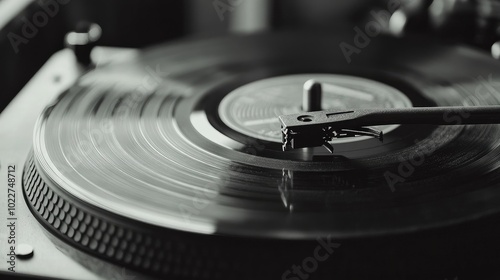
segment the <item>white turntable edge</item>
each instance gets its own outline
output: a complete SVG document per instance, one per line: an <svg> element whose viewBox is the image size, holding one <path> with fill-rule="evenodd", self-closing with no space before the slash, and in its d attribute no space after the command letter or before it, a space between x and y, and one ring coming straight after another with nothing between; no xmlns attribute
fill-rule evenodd
<svg viewBox="0 0 500 280"><path fill-rule="evenodd" d="M28 275L64 279L86 279L93 280L119 278L125 273L132 275L113 265L105 264L104 272L94 273L83 265L69 257L48 238L47 233L34 217L25 203L22 190L22 173L25 161L32 146L34 126L43 109L56 99L58 95L71 86L83 72L83 68L78 65L72 51L66 48L54 54L6 108L0 115L0 191L4 192L0 196L0 218L5 225L0 226L0 251L2 255L0 259L0 274L9 273L7 259L7 254L11 244L7 243L11 232L7 226L10 221L15 221L15 233L16 245L23 244L30 244L34 250L33 256L28 259L15 258L15 270L17 275ZM92 54L98 66L135 55L138 50L118 48L96 47ZM16 220L8 220L8 202L7 198L8 184L8 166L15 166L16 183L15 188L15 214ZM85 265L92 266L97 262L90 261Z"/></svg>

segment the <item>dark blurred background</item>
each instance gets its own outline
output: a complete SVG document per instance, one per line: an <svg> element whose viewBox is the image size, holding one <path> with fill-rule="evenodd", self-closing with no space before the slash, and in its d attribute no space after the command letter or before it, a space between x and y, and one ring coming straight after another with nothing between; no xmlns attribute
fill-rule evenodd
<svg viewBox="0 0 500 280"><path fill-rule="evenodd" d="M404 33L434 33L439 38L447 37L474 44L487 49L496 41L498 29L496 18L500 15L498 1L494 0L460 1L438 0L347 0L341 1L319 0L0 0L0 112L7 105L51 55L64 47L63 40L66 33L74 29L78 22L84 20L97 23L102 27L103 33L99 45L138 48L187 36L219 36L228 33L242 33L257 32L281 29L320 29L333 30L346 27L350 30L362 21L373 20L373 13L394 16L387 23L388 30L398 36Z"/></svg>

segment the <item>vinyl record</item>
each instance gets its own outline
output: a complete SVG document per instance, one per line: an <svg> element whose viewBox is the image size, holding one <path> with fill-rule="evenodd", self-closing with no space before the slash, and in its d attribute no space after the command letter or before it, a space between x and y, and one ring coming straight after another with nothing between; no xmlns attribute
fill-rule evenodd
<svg viewBox="0 0 500 280"><path fill-rule="evenodd" d="M473 220L498 212L500 203L498 160L500 127L496 125L455 126L397 125L380 127L385 133L383 142L363 137L333 141L334 155L319 147L282 152L278 115L301 112L302 84L312 78L325 84L323 109L496 105L500 103L498 87L499 63L465 47L432 44L380 36L347 58L340 46L352 41L352 34L299 34L279 33L182 42L148 49L130 61L98 68L86 74L42 114L34 131L34 147L24 173L25 196L33 212L48 229L74 246L111 261L155 274L189 277L202 275L215 278L267 262L276 264L261 271L278 271L307 255L319 236L338 240L399 234L438 228ZM465 116L449 115L450 122L459 122Z"/></svg>

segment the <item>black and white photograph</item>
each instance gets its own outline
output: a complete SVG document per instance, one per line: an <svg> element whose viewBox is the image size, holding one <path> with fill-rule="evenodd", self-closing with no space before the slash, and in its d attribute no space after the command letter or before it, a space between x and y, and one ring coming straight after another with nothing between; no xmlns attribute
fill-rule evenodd
<svg viewBox="0 0 500 280"><path fill-rule="evenodd" d="M500 279L500 0L0 0L0 279L61 280L282 280L405 279L439 280Z"/></svg>

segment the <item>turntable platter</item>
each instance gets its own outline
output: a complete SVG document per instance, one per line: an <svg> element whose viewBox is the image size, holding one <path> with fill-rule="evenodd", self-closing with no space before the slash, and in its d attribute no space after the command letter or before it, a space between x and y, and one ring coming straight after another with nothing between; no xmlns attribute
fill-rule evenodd
<svg viewBox="0 0 500 280"><path fill-rule="evenodd" d="M81 224L106 224L103 235L112 227L114 232L121 229L150 242L182 233L188 236L223 236L286 240L310 241L319 236L350 238L409 232L454 224L498 212L500 203L498 161L500 128L496 125L464 126L393 126L384 128L387 132L383 144L373 139L337 142L335 157L319 149L305 149L283 153L279 141L267 124L258 128L249 128L241 122L262 123L285 110L301 110L292 92L300 92L300 84L311 77L365 93L363 102L351 94L333 93L326 102L327 106L343 108L353 105L395 107L500 104L500 96L494 80L486 85L477 79L500 75L498 63L467 49L380 37L348 64L339 48L346 36L301 35L282 33L182 43L149 49L132 61L91 71L44 112L35 128L33 152L25 171L24 184L26 195L34 213L48 228L79 246L99 252L116 261L122 261L116 256L117 247L90 236L81 228ZM289 98L283 102L274 102L272 98ZM392 55L380 57L380 50ZM277 103L286 104L279 108L272 107Z"/></svg>

